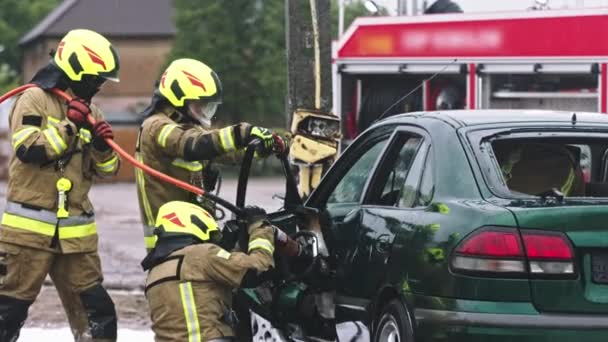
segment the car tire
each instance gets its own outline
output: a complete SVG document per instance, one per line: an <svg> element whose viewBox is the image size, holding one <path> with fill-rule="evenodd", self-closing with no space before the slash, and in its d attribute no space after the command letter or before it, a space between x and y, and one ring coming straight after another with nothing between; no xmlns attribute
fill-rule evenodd
<svg viewBox="0 0 608 342"><path fill-rule="evenodd" d="M392 300L383 308L378 317L378 323L375 330L373 342L414 342L413 330L405 307L398 299Z"/></svg>

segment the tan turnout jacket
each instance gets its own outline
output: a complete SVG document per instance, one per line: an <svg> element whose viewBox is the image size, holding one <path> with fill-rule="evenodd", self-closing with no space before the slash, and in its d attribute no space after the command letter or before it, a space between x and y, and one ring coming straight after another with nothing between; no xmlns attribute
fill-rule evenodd
<svg viewBox="0 0 608 342"><path fill-rule="evenodd" d="M152 328L157 342L180 341L206 341L210 339L234 336L232 328L224 322L224 316L232 301L232 290L239 287L243 277L248 270L265 271L274 265L273 257L274 245L273 228L266 223L252 230L249 242L249 254L238 252L229 252L212 243L191 245L174 252L161 263L151 269L146 280L146 292L153 324Z"/></svg>
<svg viewBox="0 0 608 342"><path fill-rule="evenodd" d="M7 206L3 215L0 230L0 240L20 245L49 250L58 250L49 248L58 225L59 250L65 253L71 253L93 251L97 250L97 235L93 207L87 195L96 176L114 175L119 170L120 160L112 150L102 152L95 149L91 144L93 137L91 130L82 129L78 131L75 125L66 119L67 106L64 100L39 88L30 88L17 98L10 114L11 141L14 152L10 160L7 193ZM56 186L57 181L62 176L71 180L72 187L67 196L69 217L57 221L58 192ZM103 114L99 109L91 105L92 114L96 120L103 120ZM70 153L71 157L61 168L56 161Z"/></svg>

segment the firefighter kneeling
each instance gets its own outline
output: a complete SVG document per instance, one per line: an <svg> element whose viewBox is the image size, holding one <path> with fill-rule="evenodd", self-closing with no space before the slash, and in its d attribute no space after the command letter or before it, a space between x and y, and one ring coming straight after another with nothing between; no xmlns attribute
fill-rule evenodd
<svg viewBox="0 0 608 342"><path fill-rule="evenodd" d="M249 237L248 254L239 252L229 252L215 244L220 241L222 234L217 222L201 207L186 202L172 201L161 206L157 218L155 233L158 237L156 246L142 262L142 267L149 272L146 282L146 295L148 300L156 341L231 341L234 335L230 322L231 316L232 290L240 285L242 279L248 270L265 271L274 265L273 259L275 230L266 219L265 211L254 207L247 207Z"/></svg>

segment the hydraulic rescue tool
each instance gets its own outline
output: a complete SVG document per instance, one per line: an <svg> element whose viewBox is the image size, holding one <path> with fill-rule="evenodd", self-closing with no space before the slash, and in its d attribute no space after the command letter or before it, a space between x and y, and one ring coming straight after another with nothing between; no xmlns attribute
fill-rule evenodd
<svg viewBox="0 0 608 342"><path fill-rule="evenodd" d="M307 198L312 190L318 185L323 174L335 160L339 145L340 136L340 118L331 113L331 69L330 2L315 0L298 0L296 1L285 1L287 17L288 101L288 112L292 114L291 123L292 142L290 146L290 160L298 169L299 191L301 198Z"/></svg>

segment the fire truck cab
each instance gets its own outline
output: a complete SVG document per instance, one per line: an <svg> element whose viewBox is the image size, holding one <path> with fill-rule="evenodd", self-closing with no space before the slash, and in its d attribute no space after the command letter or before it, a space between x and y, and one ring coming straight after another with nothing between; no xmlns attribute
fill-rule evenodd
<svg viewBox="0 0 608 342"><path fill-rule="evenodd" d="M341 118L344 143L348 143L380 116L413 111L431 111L439 109L545 109L607 113L607 102L608 24L608 8L579 10L558 10L477 14L455 14L406 17L372 17L358 18L338 41L333 44L333 80L334 112ZM394 103L410 92L407 98L391 108Z"/></svg>

